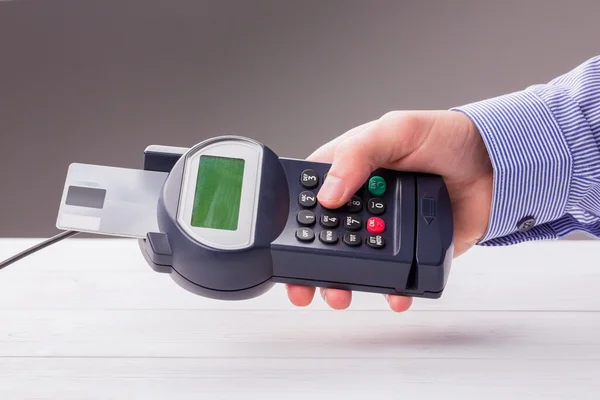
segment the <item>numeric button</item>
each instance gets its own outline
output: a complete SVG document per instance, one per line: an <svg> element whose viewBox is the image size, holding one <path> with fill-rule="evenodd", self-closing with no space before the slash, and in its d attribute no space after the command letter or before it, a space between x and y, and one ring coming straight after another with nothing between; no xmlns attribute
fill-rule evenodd
<svg viewBox="0 0 600 400"><path fill-rule="evenodd" d="M312 208L316 206L317 200L316 196L313 192L309 191L304 191L300 193L299 197L299 201L300 205L306 208Z"/></svg>
<svg viewBox="0 0 600 400"><path fill-rule="evenodd" d="M319 183L319 178L317 174L314 170L310 169L305 169L301 174L301 185L306 189L313 189L317 187Z"/></svg>
<svg viewBox="0 0 600 400"><path fill-rule="evenodd" d="M315 239L315 235L312 229L308 228L298 228L296 232L296 238L301 241L304 242L311 242Z"/></svg>
<svg viewBox="0 0 600 400"><path fill-rule="evenodd" d="M352 216L347 216L344 220L344 228L351 231L357 231L361 229L362 227L362 221L360 217L358 216L354 216L350 215Z"/></svg>
<svg viewBox="0 0 600 400"><path fill-rule="evenodd" d="M331 228L329 229L335 228L339 226L339 217L337 216L326 213L321 216L320 221L321 226L325 228Z"/></svg>
<svg viewBox="0 0 600 400"><path fill-rule="evenodd" d="M334 244L338 242L338 237L335 231L331 230L322 230L319 236L320 241L324 243L325 244Z"/></svg>
<svg viewBox="0 0 600 400"><path fill-rule="evenodd" d="M386 207L384 202L379 198L373 198L368 201L367 205L367 209L370 214L375 215L381 215L385 213Z"/></svg>
<svg viewBox="0 0 600 400"><path fill-rule="evenodd" d="M310 226L314 225L316 221L316 217L314 213L311 211L307 210L303 210L298 213L297 218L297 222L301 225L306 226Z"/></svg>
<svg viewBox="0 0 600 400"><path fill-rule="evenodd" d="M360 246L362 241L361 237L358 233L352 232L346 232L343 237L343 241L346 245L354 247L359 246Z"/></svg>
<svg viewBox="0 0 600 400"><path fill-rule="evenodd" d="M346 205L346 209L348 212L352 212L354 213L358 212L362 210L362 199L358 196L354 195L347 203Z"/></svg>
<svg viewBox="0 0 600 400"><path fill-rule="evenodd" d="M380 235L374 235L367 237L366 242L367 245L372 248L377 249L381 249L385 247L385 239Z"/></svg>

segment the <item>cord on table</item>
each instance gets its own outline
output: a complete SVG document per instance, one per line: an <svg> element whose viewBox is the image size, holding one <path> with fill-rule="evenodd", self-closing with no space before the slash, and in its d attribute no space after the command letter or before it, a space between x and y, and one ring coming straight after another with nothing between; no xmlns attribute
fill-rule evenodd
<svg viewBox="0 0 600 400"><path fill-rule="evenodd" d="M0 262L0 270L32 254L49 246L67 238L77 235L80 232L74 231L65 231L41 243L35 245L12 257L4 261Z"/></svg>

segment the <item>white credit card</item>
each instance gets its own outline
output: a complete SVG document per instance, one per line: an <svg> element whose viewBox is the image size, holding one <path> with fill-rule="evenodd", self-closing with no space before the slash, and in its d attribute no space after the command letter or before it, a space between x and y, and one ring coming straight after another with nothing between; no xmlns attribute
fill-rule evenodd
<svg viewBox="0 0 600 400"><path fill-rule="evenodd" d="M148 232L158 232L157 215L157 204L168 173L115 167L74 163L69 167L63 192L56 225L58 229L130 238L144 238Z"/></svg>

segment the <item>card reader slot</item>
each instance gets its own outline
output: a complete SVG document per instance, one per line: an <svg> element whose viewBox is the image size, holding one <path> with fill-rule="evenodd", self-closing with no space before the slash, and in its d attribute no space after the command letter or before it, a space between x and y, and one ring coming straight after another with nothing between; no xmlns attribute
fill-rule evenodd
<svg viewBox="0 0 600 400"><path fill-rule="evenodd" d="M165 172L170 173L173 168L185 152L188 149L177 147L152 145L145 149L144 154L144 161L143 169L149 171Z"/></svg>
<svg viewBox="0 0 600 400"><path fill-rule="evenodd" d="M406 290L410 291L414 291L418 289L419 280L417 256L417 248L418 240L417 242L418 224L418 215L420 211L420 206L418 203L418 191L416 186L416 179L414 182L415 188L414 192L415 198L415 212L413 215L413 233L414 231L413 239L413 257L408 276L406 286Z"/></svg>
<svg viewBox="0 0 600 400"><path fill-rule="evenodd" d="M419 285L419 264L417 261L417 220L419 212L418 195L415 181L415 213L413 217L414 219L414 226L413 259L410 265L410 269L408 272L408 277L406 281L406 290L410 290L413 291L418 289Z"/></svg>

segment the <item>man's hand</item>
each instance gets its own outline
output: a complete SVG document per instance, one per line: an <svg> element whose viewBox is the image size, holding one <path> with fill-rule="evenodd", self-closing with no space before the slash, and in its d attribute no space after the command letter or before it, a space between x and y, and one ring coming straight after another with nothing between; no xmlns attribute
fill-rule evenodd
<svg viewBox="0 0 600 400"><path fill-rule="evenodd" d="M398 111L389 113L379 119L354 128L320 148L310 156L309 160L333 163L318 196L319 203L328 208L337 208L345 204L366 180L374 170L380 167L397 170L437 174L443 177L448 188L453 208L455 229L455 257L461 255L475 244L486 232L489 218L492 196L493 173L488 153L476 127L468 117L457 111ZM321 289L321 295L333 309L345 309L351 304L351 292L329 289ZM290 302L297 306L308 306L314 298L315 288L291 285L287 285ZM411 298L396 296L387 296L391 310L399 312L408 310L413 302Z"/></svg>

